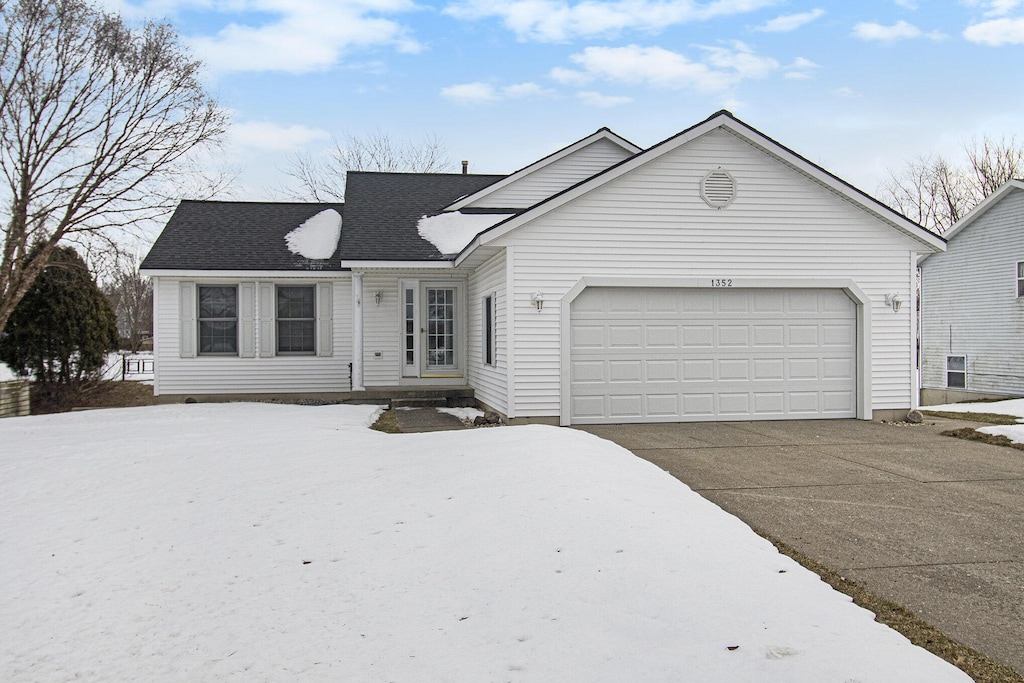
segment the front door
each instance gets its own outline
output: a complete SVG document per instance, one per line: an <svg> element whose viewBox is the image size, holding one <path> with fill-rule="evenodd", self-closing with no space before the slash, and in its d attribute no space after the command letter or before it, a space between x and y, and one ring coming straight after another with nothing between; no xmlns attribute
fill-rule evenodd
<svg viewBox="0 0 1024 683"><path fill-rule="evenodd" d="M462 307L463 289L462 283L443 282L439 283L404 281L402 285L403 347L403 376L409 378L449 378L462 377L463 339L464 332Z"/></svg>
<svg viewBox="0 0 1024 683"><path fill-rule="evenodd" d="M439 287L428 285L422 285L422 299L424 306L422 331L423 337L423 369L422 376L450 375L458 371L457 324L457 289L453 287Z"/></svg>

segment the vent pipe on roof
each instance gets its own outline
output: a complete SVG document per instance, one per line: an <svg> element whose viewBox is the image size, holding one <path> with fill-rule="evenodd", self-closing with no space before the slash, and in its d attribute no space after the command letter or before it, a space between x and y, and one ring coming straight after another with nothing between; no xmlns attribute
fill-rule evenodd
<svg viewBox="0 0 1024 683"><path fill-rule="evenodd" d="M468 174L468 170L469 162L468 160L462 160L462 172L463 176Z"/></svg>

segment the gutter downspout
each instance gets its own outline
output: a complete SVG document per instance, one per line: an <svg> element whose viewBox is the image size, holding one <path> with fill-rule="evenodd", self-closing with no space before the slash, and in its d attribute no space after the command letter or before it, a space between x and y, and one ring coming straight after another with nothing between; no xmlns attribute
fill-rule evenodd
<svg viewBox="0 0 1024 683"><path fill-rule="evenodd" d="M363 380L363 311L362 307L363 291L363 274L359 272L352 272L353 314L353 334L351 391L364 391Z"/></svg>

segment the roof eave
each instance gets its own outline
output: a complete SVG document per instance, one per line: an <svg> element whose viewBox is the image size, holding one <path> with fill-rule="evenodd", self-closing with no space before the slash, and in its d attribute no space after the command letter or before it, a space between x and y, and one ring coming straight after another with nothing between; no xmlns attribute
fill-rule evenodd
<svg viewBox="0 0 1024 683"><path fill-rule="evenodd" d="M998 202L1007 194L1016 189L1024 190L1024 180L1018 179L1011 179L1005 183L983 200L945 232L944 236L947 241L953 237L964 228L979 218Z"/></svg>

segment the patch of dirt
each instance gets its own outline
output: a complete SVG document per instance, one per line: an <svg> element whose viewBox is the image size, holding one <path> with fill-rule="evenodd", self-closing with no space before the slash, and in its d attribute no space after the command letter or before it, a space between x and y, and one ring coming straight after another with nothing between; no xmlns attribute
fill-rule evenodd
<svg viewBox="0 0 1024 683"><path fill-rule="evenodd" d="M984 423L996 425L1009 425L1018 424L1018 418L1006 415L989 413L976 413L970 412L966 413L937 411L929 411L921 410L926 415L941 417L950 419Z"/></svg>
<svg viewBox="0 0 1024 683"><path fill-rule="evenodd" d="M818 575L834 589L851 597L856 604L874 613L877 621L886 625L902 634L915 644L929 651L962 670L979 683L1024 683L1024 677L1008 667L993 661L981 653L954 640L926 622L909 609L874 594L862 585L804 555L785 543L765 534L760 534L775 545L779 551Z"/></svg>
<svg viewBox="0 0 1024 683"><path fill-rule="evenodd" d="M102 380L77 386L46 385L33 382L30 389L31 414L35 415L65 412L78 409L111 408L155 405L152 386L135 381Z"/></svg>
<svg viewBox="0 0 1024 683"><path fill-rule="evenodd" d="M980 432L973 428L967 427L958 429L945 431L941 433L943 435L966 440L977 441L994 445L1002 446L1024 451L1024 444L1014 442L1006 436L1000 435L994 435ZM1015 422L1013 424L1019 424Z"/></svg>
<svg viewBox="0 0 1024 683"><path fill-rule="evenodd" d="M373 425L371 425L371 429L390 434L400 434L402 431L399 425L397 415L394 410L389 408L388 410L384 411Z"/></svg>

